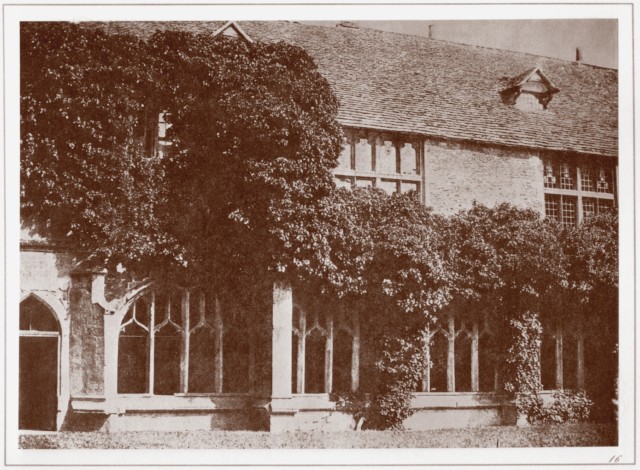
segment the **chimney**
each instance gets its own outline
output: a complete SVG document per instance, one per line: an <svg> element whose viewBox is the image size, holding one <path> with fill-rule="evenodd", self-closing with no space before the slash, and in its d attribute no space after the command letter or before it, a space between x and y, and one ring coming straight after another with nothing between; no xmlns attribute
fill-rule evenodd
<svg viewBox="0 0 640 470"><path fill-rule="evenodd" d="M430 24L429 26L428 24L428 37L429 39L433 39L433 35L434 25Z"/></svg>
<svg viewBox="0 0 640 470"><path fill-rule="evenodd" d="M582 53L580 48L578 46L576 49L576 62L582 62Z"/></svg>

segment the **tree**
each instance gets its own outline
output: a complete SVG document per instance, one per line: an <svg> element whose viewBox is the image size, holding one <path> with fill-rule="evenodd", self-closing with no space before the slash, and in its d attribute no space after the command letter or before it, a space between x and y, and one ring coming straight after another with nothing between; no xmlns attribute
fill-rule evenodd
<svg viewBox="0 0 640 470"><path fill-rule="evenodd" d="M490 209L475 203L469 211L462 211L451 219L452 246L455 253L453 263L457 278L455 283L456 301L460 310L478 310L486 304L495 306L494 321L500 331L507 333L499 337L496 345L498 356L502 358L504 387L506 392L517 397L518 408L525 414L540 403L537 394L541 388L539 354L542 330L540 322L541 306L545 297L566 282L566 264L559 240L559 227L544 221L539 214L531 210L520 209L505 203Z"/></svg>
<svg viewBox="0 0 640 470"><path fill-rule="evenodd" d="M618 364L618 277L619 273L618 258L618 215L614 212L608 212L586 219L580 226L570 228L562 233L562 246L567 259L569 275L567 285L563 293L572 308L570 310L582 328L582 333L590 339L586 346L587 368L598 370L599 374L590 374L587 386L587 391L593 399L595 406L593 414L596 419L612 419L615 415L612 401L618 397L616 387Z"/></svg>
<svg viewBox="0 0 640 470"><path fill-rule="evenodd" d="M27 23L22 26L21 166L22 218L43 235L53 240L65 240L91 254L98 263L112 267L119 263L138 275L168 275L194 282L210 276L223 280L231 273L287 269L286 222L329 193L333 186L330 170L335 164L342 137L336 119L338 102L305 50L285 44L248 44L226 38L175 32L156 33L147 42L127 35L110 36L98 29L69 24ZM158 155L153 144L161 111L170 123L171 150Z"/></svg>
<svg viewBox="0 0 640 470"><path fill-rule="evenodd" d="M157 160L147 158L141 137L144 133L144 96L151 94L153 78L150 74L149 60L145 45L134 37L111 37L98 30L85 30L76 25L44 23L21 23L21 215L23 222L54 242L67 241L101 258L119 260L127 257L133 259L147 255L149 245L168 247L160 222L155 216L155 206L162 201L162 168Z"/></svg>
<svg viewBox="0 0 640 470"><path fill-rule="evenodd" d="M425 327L449 301L453 276L449 264L445 234L447 225L444 218L434 214L420 202L416 194L395 194L390 196L378 189L337 189L333 194L322 200L317 212L291 232L301 234L302 243L296 245L299 275L307 284L318 285L328 297L340 297L354 309L358 309L363 335L371 346L376 368L367 374L367 388L371 393L370 406L365 408L365 427L401 429L403 420L412 414L411 399L426 368L423 335ZM339 401L353 404L362 402L361 397L343 397ZM356 416L364 412L356 406Z"/></svg>

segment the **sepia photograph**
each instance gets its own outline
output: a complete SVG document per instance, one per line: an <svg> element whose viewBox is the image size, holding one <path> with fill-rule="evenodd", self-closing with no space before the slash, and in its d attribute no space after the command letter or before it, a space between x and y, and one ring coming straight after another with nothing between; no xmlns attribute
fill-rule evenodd
<svg viewBox="0 0 640 470"><path fill-rule="evenodd" d="M128 464L247 464L249 460L173 459L171 450L229 452L314 449L331 460L287 457L287 464L454 464L445 454L431 461L426 453L400 454L400 449L416 451L494 449L472 463L532 463L619 463L635 463L634 431L620 421L635 422L635 271L620 267L633 262L633 137L629 129L629 64L621 59L632 56L618 16L586 14L579 9L566 16L508 18L433 14L404 6L404 20L337 9L325 17L313 6L294 19L275 12L262 18L197 14L192 18L143 16L155 7L140 7L141 14L102 15L90 9L33 13L23 5L22 13L5 18L5 30L19 37L13 48L19 66L13 123L15 146L5 147L5 158L16 165L5 172L5 201L15 205L16 244L6 242L5 295L19 297L6 305L5 394L5 437L16 464L66 462L76 449L90 449L111 463L110 449L161 449L168 455L139 452ZM274 463L267 454L252 465Z"/></svg>

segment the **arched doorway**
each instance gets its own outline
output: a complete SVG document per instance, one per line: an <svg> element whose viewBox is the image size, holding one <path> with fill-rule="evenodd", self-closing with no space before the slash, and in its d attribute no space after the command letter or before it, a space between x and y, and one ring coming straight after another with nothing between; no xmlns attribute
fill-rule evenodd
<svg viewBox="0 0 640 470"><path fill-rule="evenodd" d="M56 430L56 421L58 409L59 377L61 338L60 326L54 314L44 303L34 296L30 296L20 304L19 380L19 428L34 430Z"/></svg>

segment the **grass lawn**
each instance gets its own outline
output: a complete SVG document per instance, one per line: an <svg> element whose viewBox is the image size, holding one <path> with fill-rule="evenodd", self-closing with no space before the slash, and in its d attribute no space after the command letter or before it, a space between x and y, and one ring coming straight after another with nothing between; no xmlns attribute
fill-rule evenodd
<svg viewBox="0 0 640 470"><path fill-rule="evenodd" d="M27 434L20 436L19 447L29 449L58 448L62 449L77 448L119 449L172 448L211 449L234 449L255 448L262 449L307 448L452 448L475 447L520 447L609 446L617 444L615 426L589 423L524 427L504 426L424 431L297 432L277 434L265 432L221 431L163 432L125 432L113 433L91 432L65 432L45 434Z"/></svg>

